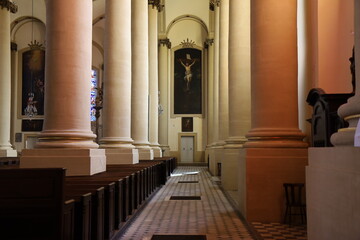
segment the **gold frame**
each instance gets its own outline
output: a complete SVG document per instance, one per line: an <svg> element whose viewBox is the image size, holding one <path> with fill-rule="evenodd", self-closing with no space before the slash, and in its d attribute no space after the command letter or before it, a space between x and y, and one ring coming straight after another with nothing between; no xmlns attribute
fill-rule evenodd
<svg viewBox="0 0 360 240"><path fill-rule="evenodd" d="M201 92L202 90L201 103L202 113L200 114L175 114L174 111L174 52L184 47L181 44L171 49L171 68L170 89L170 105L171 110L170 114L170 118L187 117L195 117L204 118L205 116L205 91L204 80L205 74L204 76L205 70L205 52L203 47L193 44L193 48L201 51L202 62L201 71L202 76L201 83Z"/></svg>
<svg viewBox="0 0 360 240"><path fill-rule="evenodd" d="M26 47L17 52L18 56L17 58L18 62L17 71L17 118L19 119L31 119L24 115L22 115L22 92L23 82L22 71L23 63L22 65L23 59L23 53L31 49L30 47ZM44 119L44 115L37 115L30 118L33 119ZM44 98L44 102L45 104L45 100Z"/></svg>

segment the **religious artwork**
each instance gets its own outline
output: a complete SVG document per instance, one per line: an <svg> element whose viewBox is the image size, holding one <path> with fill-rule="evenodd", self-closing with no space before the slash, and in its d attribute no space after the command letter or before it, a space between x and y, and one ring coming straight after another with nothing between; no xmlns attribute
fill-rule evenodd
<svg viewBox="0 0 360 240"><path fill-rule="evenodd" d="M22 126L21 128L23 132L33 132L42 131L43 125L43 120L41 119L34 119L30 120L22 120Z"/></svg>
<svg viewBox="0 0 360 240"><path fill-rule="evenodd" d="M98 91L98 74L97 70L93 69L91 73L91 84L90 109L90 116L91 122L95 122L96 120L96 99Z"/></svg>
<svg viewBox="0 0 360 240"><path fill-rule="evenodd" d="M182 132L193 132L193 118L191 117L182 117Z"/></svg>
<svg viewBox="0 0 360 240"><path fill-rule="evenodd" d="M182 48L174 52L174 114L202 114L202 51L194 48Z"/></svg>
<svg viewBox="0 0 360 240"><path fill-rule="evenodd" d="M45 90L44 86L45 74L45 51L40 47L38 48L32 48L22 54L22 100L21 115L30 118L41 115L44 115L44 98Z"/></svg>

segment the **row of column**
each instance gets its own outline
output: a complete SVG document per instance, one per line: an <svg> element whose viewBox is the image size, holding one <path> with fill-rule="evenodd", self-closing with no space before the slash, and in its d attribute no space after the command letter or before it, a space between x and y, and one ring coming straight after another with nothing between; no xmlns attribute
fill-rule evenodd
<svg viewBox="0 0 360 240"><path fill-rule="evenodd" d="M106 170L106 164L136 163L142 159L151 159L162 156L158 143L157 128L158 123L157 110L158 102L157 43L157 6L147 0L132 1L128 0L121 1L113 0L106 1L105 54L104 63L105 69L103 115L104 136L100 140L100 147L94 142L95 136L91 131L88 110L89 106L90 88L89 74L91 69L92 9L92 2L88 0L80 0L75 3L68 0L47 1L47 10L46 93L45 100L46 104L44 126L35 150L24 150L21 163L23 167L42 166L57 166L68 167L68 175L88 175ZM69 4L73 5L71 10L66 10ZM40 160L40 156L46 156L47 160ZM72 24L64 24L65 19Z"/></svg>
<svg viewBox="0 0 360 240"><path fill-rule="evenodd" d="M298 147L302 148L308 146L302 141L304 134L298 129L297 96L297 75L296 2L286 1L286 13L281 13L285 7L272 1L255 0L251 2L246 0L242 1L234 1L222 0L215 2L215 38L214 81L213 86L209 84L209 89L214 91L213 100L209 102L209 106L213 105L213 119L208 121L209 129L213 129L214 133L208 135L208 140L212 141L212 146L223 146L227 148L237 147L242 149L244 142L246 148L273 147ZM272 21L261 22L262 16L274 20ZM251 28L251 44L250 41L250 24ZM220 48L220 55L216 47ZM250 115L250 106L252 110Z"/></svg>

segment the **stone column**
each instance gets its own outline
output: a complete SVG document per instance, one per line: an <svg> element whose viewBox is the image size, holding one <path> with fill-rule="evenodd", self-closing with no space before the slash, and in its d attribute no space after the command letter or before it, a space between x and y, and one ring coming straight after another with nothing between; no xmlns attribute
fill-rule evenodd
<svg viewBox="0 0 360 240"><path fill-rule="evenodd" d="M149 2L148 10L149 16L148 26L149 28L149 94L150 98L149 117L149 137L150 145L154 153L154 157L161 157L162 155L161 149L158 142L159 126L158 127L159 119L158 111L159 97L159 90L158 58L158 15L159 3Z"/></svg>
<svg viewBox="0 0 360 240"><path fill-rule="evenodd" d="M302 141L304 135L298 128L297 77L297 2L292 0L251 0L251 80L252 128L246 136L250 140L244 144L245 150L241 156L240 163L245 167L246 181L246 191L242 196L246 206L245 214L248 221L282 221L282 215L284 211L283 201L279 201L284 198L282 185L286 182L305 182L305 167L307 163L307 144Z"/></svg>
<svg viewBox="0 0 360 240"><path fill-rule="evenodd" d="M125 0L121 1L115 0L106 0L105 23L105 47L104 52L105 56L104 61L105 73L102 117L103 115L103 138L100 140L101 148L106 148L107 164L127 164L138 163L139 160L137 148L136 150L132 144L131 133L131 0Z"/></svg>
<svg viewBox="0 0 360 240"><path fill-rule="evenodd" d="M304 135L298 128L297 80L297 30L296 25L297 9L296 1L289 0L279 3L275 0L254 0L251 5L252 16L251 21L251 45L252 63L251 67L252 73L252 128L246 136L250 139L246 144L247 147L306 147L307 145L302 141ZM261 21L264 19L270 19L267 21Z"/></svg>
<svg viewBox="0 0 360 240"><path fill-rule="evenodd" d="M148 107L149 97L149 84L148 37L148 0L138 0L136 1L132 1L132 98L132 110L131 114L132 120L131 131L135 146L139 151L139 160L148 160L154 158L153 150L149 147L148 135L149 111Z"/></svg>
<svg viewBox="0 0 360 240"><path fill-rule="evenodd" d="M228 43L229 39L229 0L222 0L220 8L220 25L219 40L220 44L219 47L219 141L220 145L225 145L225 141L228 137L229 133L229 110L228 85L229 63L228 59L229 53Z"/></svg>
<svg viewBox="0 0 360 240"><path fill-rule="evenodd" d="M214 107L213 114L214 112L213 118L214 116L213 125L214 123L213 132L213 145L217 145L216 144L219 139L219 49L220 43L219 45L220 33L220 23L219 25L220 17L220 11L219 7L220 3L220 0L217 0L216 3L214 11L215 13L215 24L214 45L214 76L213 97Z"/></svg>
<svg viewBox="0 0 360 240"><path fill-rule="evenodd" d="M218 164L221 163L221 156L220 152L216 150L220 147L217 144L219 140L219 51L220 27L219 23L220 19L220 0L216 0L214 3L215 26L214 43L214 58L213 89L213 129L212 127L213 135L213 140L211 149L210 154L210 159L209 168L210 172L214 175L218 175Z"/></svg>
<svg viewBox="0 0 360 240"><path fill-rule="evenodd" d="M242 0L240 1L230 1L229 26L229 137L226 141L224 159L226 159L226 164L223 162L222 170L227 173L222 175L222 184L225 190L237 190L243 192L245 182L243 181L242 188L238 188L238 176L244 176L243 172L239 173L239 168L240 150L246 141L246 133L250 130L251 124L251 79L250 36L250 0ZM240 169L244 170L244 166Z"/></svg>
<svg viewBox="0 0 360 240"><path fill-rule="evenodd" d="M99 149L94 140L96 136L91 132L89 111L90 105L90 84L91 64L92 14L92 1L88 0L55 0L46 2L47 16L46 49L45 117L43 130L39 136L39 141L35 150L29 149L22 152L21 167L66 167L68 175L90 175L106 170L106 163L105 150Z"/></svg>
<svg viewBox="0 0 360 240"><path fill-rule="evenodd" d="M159 86L160 94L159 117L159 140L160 146L163 152L163 156L170 156L170 149L168 143L168 127L169 107L169 103L168 90L169 86L168 77L168 53L171 48L171 42L167 39L160 39L159 42Z"/></svg>
<svg viewBox="0 0 360 240"><path fill-rule="evenodd" d="M17 13L17 6L13 3L9 1L2 1L0 4L0 50L1 54L0 59L0 107L1 111L0 118L0 157L17 157L17 152L12 147L10 140L11 112L11 54L10 43L11 45L10 36L10 13Z"/></svg>
<svg viewBox="0 0 360 240"><path fill-rule="evenodd" d="M213 96L214 90L214 39L207 39L205 43L206 47L207 45L208 57L207 61L208 65L207 67L208 73L208 88L207 103L208 107L207 118L207 148L211 147L211 145L213 142L213 124L214 118L213 114L214 108Z"/></svg>
<svg viewBox="0 0 360 240"><path fill-rule="evenodd" d="M216 153L217 162L221 162L221 169L218 169L222 177L221 172L225 173L223 170L223 165L227 166L226 160L228 160L224 158L224 149L225 141L228 137L229 125L229 110L228 87L228 71L229 67L228 62L228 58L229 22L229 0L221 0L220 10L219 35L219 104L219 136L217 144Z"/></svg>
<svg viewBox="0 0 360 240"><path fill-rule="evenodd" d="M360 33L359 31L355 31L355 73L356 85L355 94L353 97L349 98L347 103L339 107L338 111L338 115L342 118L349 123L348 128L344 128L337 130L339 131L331 136L331 143L335 146L354 146L354 141L355 133L358 123L360 116L360 110L359 106L360 102L360 71L358 71L360 68ZM359 29L357 28L360 27L360 9L356 7L359 5L359 1L355 0L355 29Z"/></svg>

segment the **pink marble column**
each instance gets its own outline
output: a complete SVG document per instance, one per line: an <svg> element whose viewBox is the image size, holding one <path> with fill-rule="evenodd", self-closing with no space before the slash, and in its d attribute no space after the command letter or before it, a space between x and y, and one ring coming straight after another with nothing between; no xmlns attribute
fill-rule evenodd
<svg viewBox="0 0 360 240"><path fill-rule="evenodd" d="M306 147L307 145L302 141L304 134L298 129L297 76L297 6L296 1L290 0L279 1L277 0L253 0L251 4L251 65L252 83L251 87L252 99L252 128L247 135L249 141L244 145L247 147Z"/></svg>
<svg viewBox="0 0 360 240"><path fill-rule="evenodd" d="M67 175L89 175L105 170L106 159L104 150L98 149L98 145L94 141L96 135L92 133L90 125L90 91L92 40L92 0L53 0L46 2L47 22L46 41L46 52L45 117L43 129L39 136L39 141L36 145L37 150L24 150L21 161L22 167L67 167Z"/></svg>

